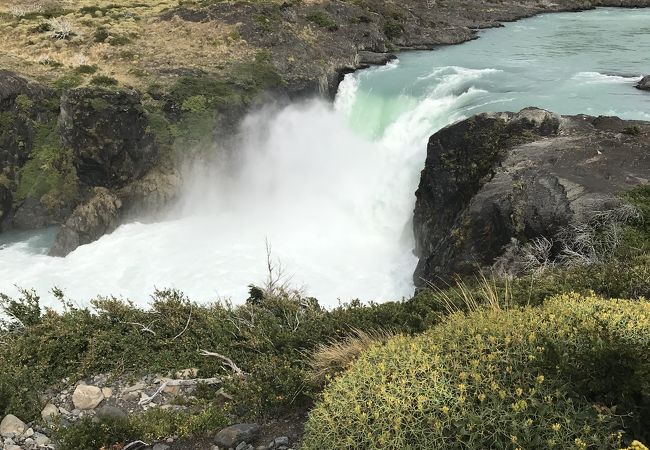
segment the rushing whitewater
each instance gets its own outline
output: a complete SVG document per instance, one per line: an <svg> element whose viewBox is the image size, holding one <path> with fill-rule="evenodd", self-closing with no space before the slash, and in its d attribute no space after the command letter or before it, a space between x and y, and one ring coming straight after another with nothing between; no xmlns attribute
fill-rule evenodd
<svg viewBox="0 0 650 450"><path fill-rule="evenodd" d="M650 95L632 88L641 75L650 71L643 61L650 52L650 11L603 9L581 13L546 15L483 32L480 40L431 52L417 52L401 55L399 62L346 76L333 105L317 99L280 109L271 107L252 113L242 124L243 141L234 160L216 167L202 167L191 171L183 198L163 222L126 224L92 244L80 247L65 258L52 258L45 255L56 231L0 235L0 292L16 294L16 286L33 287L52 304L48 291L54 286L62 288L70 298L82 304L99 295L118 295L143 304L155 287L175 287L199 302L227 297L238 303L246 299L247 285L264 280L266 265L266 241L272 246L272 257L281 261L293 284L330 306L355 298L378 301L398 299L412 294L412 274L416 263L410 222L419 172L423 166L428 137L443 126L477 112L493 110L518 110L531 104L565 114L617 115L630 119L650 119Z"/></svg>

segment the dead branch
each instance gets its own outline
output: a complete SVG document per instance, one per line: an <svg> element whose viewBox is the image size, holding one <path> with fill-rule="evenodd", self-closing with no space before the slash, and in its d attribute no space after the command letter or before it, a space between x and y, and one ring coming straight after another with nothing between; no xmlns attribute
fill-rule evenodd
<svg viewBox="0 0 650 450"><path fill-rule="evenodd" d="M234 372L236 376L243 378L246 376L246 373L239 368L231 359L225 356L218 353L212 352L205 350L201 350L200 353L203 356L209 356L216 357L224 361L224 364L230 368Z"/></svg>
<svg viewBox="0 0 650 450"><path fill-rule="evenodd" d="M187 322L183 330L172 339L172 340L176 340L178 338L183 334L184 334L187 329L188 329L192 315L192 306L190 303L190 309L188 317Z"/></svg>
<svg viewBox="0 0 650 450"><path fill-rule="evenodd" d="M217 378L198 378L196 379L175 379L166 381L166 386L178 386L182 387L191 386L195 386L199 384L205 384L210 385L221 384L223 379Z"/></svg>
<svg viewBox="0 0 650 450"><path fill-rule="evenodd" d="M150 328L156 320L155 320L148 324L150 325L145 325L141 323L133 322L124 322L120 321L120 323L137 326L141 327L141 332L147 332L153 335L157 334Z"/></svg>

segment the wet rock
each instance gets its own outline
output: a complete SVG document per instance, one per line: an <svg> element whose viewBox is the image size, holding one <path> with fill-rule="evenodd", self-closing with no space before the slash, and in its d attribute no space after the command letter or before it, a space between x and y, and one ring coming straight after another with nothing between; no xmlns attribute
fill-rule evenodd
<svg viewBox="0 0 650 450"><path fill-rule="evenodd" d="M3 419L0 423L0 436L7 437L12 437L21 435L26 431L27 427L25 423L17 417L11 414L9 414L3 418Z"/></svg>
<svg viewBox="0 0 650 450"><path fill-rule="evenodd" d="M243 442L248 442L253 440L260 432L260 427L256 424L236 424L223 429L216 434L215 441L216 445L227 449L230 448L234 448Z"/></svg>
<svg viewBox="0 0 650 450"><path fill-rule="evenodd" d="M83 204L77 207L57 235L55 243L49 252L50 256L65 256L79 246L95 241L105 234L112 232L119 224L119 215L122 203L118 197L105 188L95 188L93 197Z"/></svg>
<svg viewBox="0 0 650 450"><path fill-rule="evenodd" d="M366 51L360 51L358 57L359 55L359 64L364 65L382 65L386 64L391 61L397 59L396 55L388 53L381 53Z"/></svg>
<svg viewBox="0 0 650 450"><path fill-rule="evenodd" d="M42 228L56 223L56 221L47 208L38 199L30 197L26 199L17 209L13 217L12 222L13 227L20 230L32 230Z"/></svg>
<svg viewBox="0 0 650 450"><path fill-rule="evenodd" d="M636 86L637 89L650 91L650 75L643 77Z"/></svg>
<svg viewBox="0 0 650 450"><path fill-rule="evenodd" d="M104 399L104 396L100 388L90 385L78 385L76 388L72 396L72 401L76 409L81 410L88 410L96 408Z"/></svg>

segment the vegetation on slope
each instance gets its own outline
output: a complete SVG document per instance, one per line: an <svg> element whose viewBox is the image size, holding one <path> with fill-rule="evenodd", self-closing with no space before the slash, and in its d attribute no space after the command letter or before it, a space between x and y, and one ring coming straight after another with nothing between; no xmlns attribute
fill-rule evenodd
<svg viewBox="0 0 650 450"><path fill-rule="evenodd" d="M458 313L447 318L444 323L416 337L399 337L366 352L352 368L327 388L320 403L310 415L304 449L403 448L459 449L464 448L516 448L605 449L620 448L624 429L628 430L626 437L645 438L645 426L650 420L648 397L650 385L650 362L646 357L650 349L650 303L646 301L611 300L568 294L554 297L540 307L503 309L496 304L490 309L480 309L470 314Z"/></svg>

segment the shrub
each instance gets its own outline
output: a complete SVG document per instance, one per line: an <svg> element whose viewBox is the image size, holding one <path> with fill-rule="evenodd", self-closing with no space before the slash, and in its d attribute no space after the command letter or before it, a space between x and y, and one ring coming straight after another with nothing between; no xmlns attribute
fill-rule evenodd
<svg viewBox="0 0 650 450"><path fill-rule="evenodd" d="M114 86L118 84L118 81L114 78L109 76L101 75L95 75L90 81L90 83L94 85L109 86Z"/></svg>
<svg viewBox="0 0 650 450"><path fill-rule="evenodd" d="M630 126L623 129L622 133L625 134L636 136L641 134L641 129L636 125L632 126Z"/></svg>
<svg viewBox="0 0 650 450"><path fill-rule="evenodd" d="M394 20L388 20L384 26L384 33L388 39L394 39L400 37L403 33L403 29L402 25L398 22Z"/></svg>
<svg viewBox="0 0 650 450"><path fill-rule="evenodd" d="M316 12L312 13L307 16L307 20L317 25L330 31L334 31L338 30L339 26L330 16L325 13L321 11Z"/></svg>
<svg viewBox="0 0 650 450"><path fill-rule="evenodd" d="M97 66L93 65L89 65L83 64L84 65L79 65L74 71L78 74L91 74L95 73L98 69Z"/></svg>
<svg viewBox="0 0 650 450"><path fill-rule="evenodd" d="M639 433L649 418L643 404L650 380L650 361L646 358L650 348L650 302L608 301L592 297L585 298L575 295L555 297L542 307L507 310L481 309L469 314L455 313L444 323L416 337L396 337L383 346L371 347L345 374L333 382L309 417L303 449L377 449L428 448L433 449L514 448L620 448L620 418L612 413L630 414L628 429ZM608 375L614 366L618 366L613 376Z"/></svg>

